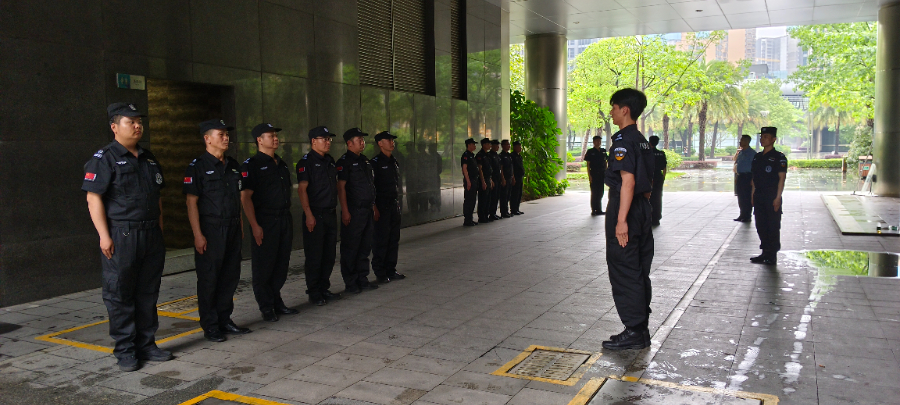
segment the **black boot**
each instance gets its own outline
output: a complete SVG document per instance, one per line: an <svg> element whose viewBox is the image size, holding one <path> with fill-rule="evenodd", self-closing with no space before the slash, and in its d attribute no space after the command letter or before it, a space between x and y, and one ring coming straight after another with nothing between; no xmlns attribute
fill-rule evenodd
<svg viewBox="0 0 900 405"><path fill-rule="evenodd" d="M602 343L603 348L614 351L623 350L639 350L649 347L648 339L645 339L645 330L641 329L627 329L610 340ZM650 335L647 331L646 335Z"/></svg>

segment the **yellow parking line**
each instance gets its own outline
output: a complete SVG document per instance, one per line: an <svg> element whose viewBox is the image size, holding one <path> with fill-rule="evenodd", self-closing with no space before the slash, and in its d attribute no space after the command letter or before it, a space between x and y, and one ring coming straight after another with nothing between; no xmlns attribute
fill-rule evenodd
<svg viewBox="0 0 900 405"><path fill-rule="evenodd" d="M735 391L715 388L692 386L682 385L670 382L646 379L627 376L620 377L611 375L609 378L629 382L636 382L649 385L655 385L675 389L718 394L722 394L742 398L753 399L761 401L763 405L777 405L779 401L778 397L774 395L761 393L753 393L741 391Z"/></svg>
<svg viewBox="0 0 900 405"><path fill-rule="evenodd" d="M591 378L585 385L578 393L569 403L568 405L586 405L590 400L599 390L606 381L606 378Z"/></svg>
<svg viewBox="0 0 900 405"><path fill-rule="evenodd" d="M217 390L214 390L179 404L177 405L193 405L202 402L203 400L212 398L227 401L235 402L248 405L288 405L273 401L250 397L225 392Z"/></svg>
<svg viewBox="0 0 900 405"><path fill-rule="evenodd" d="M490 374L494 375L538 381L561 385L572 386L576 384L590 367L602 354L584 351L534 345L532 345L513 359ZM528 357L534 350L541 350L568 353L585 354L590 355L589 359L583 364L566 380L557 380L538 377L532 377L514 374L510 374L509 371Z"/></svg>

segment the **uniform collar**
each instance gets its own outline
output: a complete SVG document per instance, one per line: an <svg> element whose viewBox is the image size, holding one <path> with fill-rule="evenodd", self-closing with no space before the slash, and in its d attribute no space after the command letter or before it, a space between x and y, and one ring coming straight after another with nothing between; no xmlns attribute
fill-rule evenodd
<svg viewBox="0 0 900 405"><path fill-rule="evenodd" d="M131 154L122 144L115 140L111 143L110 150L119 157L123 156ZM138 157L145 152L138 144L137 148L138 152Z"/></svg>
<svg viewBox="0 0 900 405"><path fill-rule="evenodd" d="M225 162L221 161L217 158L207 151L203 151L205 152L201 155L201 158L209 163L214 166L218 164L220 164L225 165L227 161L227 154L225 157Z"/></svg>
<svg viewBox="0 0 900 405"><path fill-rule="evenodd" d="M282 160L278 154L274 154L274 156L270 156L262 152L258 151L254 158L266 162L270 161L274 158L275 162L278 163Z"/></svg>
<svg viewBox="0 0 900 405"><path fill-rule="evenodd" d="M376 158L382 158L389 160L389 161L394 159L394 155L393 154L389 157L385 154L382 152L380 152L377 156L376 154Z"/></svg>

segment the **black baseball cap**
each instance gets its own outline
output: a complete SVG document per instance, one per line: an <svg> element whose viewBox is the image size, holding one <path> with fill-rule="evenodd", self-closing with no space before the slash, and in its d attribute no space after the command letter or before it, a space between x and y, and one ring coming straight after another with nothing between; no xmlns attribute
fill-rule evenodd
<svg viewBox="0 0 900 405"><path fill-rule="evenodd" d="M344 141L350 141L350 140L356 137L364 137L368 136L368 134L363 132L358 128L352 128L348 130L343 134Z"/></svg>
<svg viewBox="0 0 900 405"><path fill-rule="evenodd" d="M114 116L137 117L145 117L147 116L139 111L134 103L128 103L118 102L109 105L107 109L108 113L108 118L111 120Z"/></svg>
<svg viewBox="0 0 900 405"><path fill-rule="evenodd" d="M483 145L487 143L489 143L492 141L488 138L484 138L479 142Z"/></svg>
<svg viewBox="0 0 900 405"><path fill-rule="evenodd" d="M263 123L254 127L251 132L254 139L260 136L265 133L270 132L278 132L283 129L275 127L270 123Z"/></svg>
<svg viewBox="0 0 900 405"><path fill-rule="evenodd" d="M761 127L760 130L760 135L766 133L770 134L777 137L777 128L775 127Z"/></svg>
<svg viewBox="0 0 900 405"><path fill-rule="evenodd" d="M518 146L516 145L520 146L522 145L520 141L514 141L513 144L513 146Z"/></svg>
<svg viewBox="0 0 900 405"><path fill-rule="evenodd" d="M324 137L333 137L335 134L330 133L327 127L323 126L319 126L314 128L309 131L309 138L311 142L314 138Z"/></svg>
<svg viewBox="0 0 900 405"><path fill-rule="evenodd" d="M500 141L498 140L491 140L491 144L494 145L499 145L500 143Z"/></svg>
<svg viewBox="0 0 900 405"><path fill-rule="evenodd" d="M508 144L511 142L507 139L505 139L501 141L501 144Z"/></svg>
<svg viewBox="0 0 900 405"><path fill-rule="evenodd" d="M472 138L468 138L465 140L465 144L477 144L477 142Z"/></svg>
<svg viewBox="0 0 900 405"><path fill-rule="evenodd" d="M234 130L235 128L231 126L227 126L224 120L220 119L214 119L206 121L199 123L200 133L204 135L207 131L215 129L230 131Z"/></svg>
<svg viewBox="0 0 900 405"><path fill-rule="evenodd" d="M398 137L393 135L388 131L382 131L375 135L375 141L377 142L384 139L389 139L394 140L392 139L397 139Z"/></svg>
<svg viewBox="0 0 900 405"><path fill-rule="evenodd" d="M599 135L596 135L592 137L592 140L599 140L597 139L602 140L603 138L603 137Z"/></svg>

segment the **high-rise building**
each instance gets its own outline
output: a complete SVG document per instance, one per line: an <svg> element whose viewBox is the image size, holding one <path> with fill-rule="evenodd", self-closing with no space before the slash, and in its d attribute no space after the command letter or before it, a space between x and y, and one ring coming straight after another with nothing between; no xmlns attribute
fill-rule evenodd
<svg viewBox="0 0 900 405"><path fill-rule="evenodd" d="M583 53L588 46L600 40L598 37L593 39L589 39L571 40L567 41L568 50L567 51L568 69L571 71L574 67L573 61L582 53Z"/></svg>
<svg viewBox="0 0 900 405"><path fill-rule="evenodd" d="M767 64L770 75L776 75L775 72L785 71L782 65L782 61L786 59L786 54L782 56L782 49L787 47L781 45L785 41L787 37L779 37L775 38L759 38L756 42L756 56L753 63L760 64Z"/></svg>
<svg viewBox="0 0 900 405"><path fill-rule="evenodd" d="M706 52L706 61L716 60L721 61L727 61L733 63L737 63L745 59L753 60L755 56L756 40L756 29L736 29L734 30L728 30L725 38L709 47Z"/></svg>

